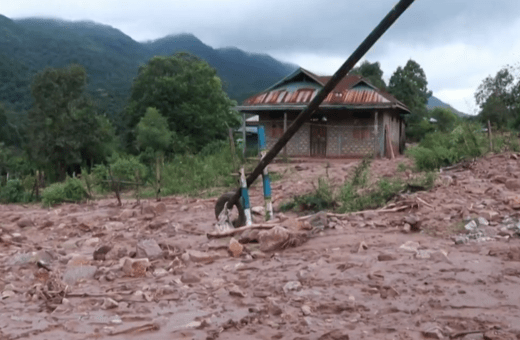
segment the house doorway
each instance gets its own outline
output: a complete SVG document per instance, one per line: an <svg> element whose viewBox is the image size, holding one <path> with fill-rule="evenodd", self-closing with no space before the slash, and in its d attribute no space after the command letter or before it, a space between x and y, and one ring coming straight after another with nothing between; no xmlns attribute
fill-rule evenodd
<svg viewBox="0 0 520 340"><path fill-rule="evenodd" d="M326 157L327 141L327 127L324 123L326 122L320 122L320 125L311 124L310 129L310 157Z"/></svg>

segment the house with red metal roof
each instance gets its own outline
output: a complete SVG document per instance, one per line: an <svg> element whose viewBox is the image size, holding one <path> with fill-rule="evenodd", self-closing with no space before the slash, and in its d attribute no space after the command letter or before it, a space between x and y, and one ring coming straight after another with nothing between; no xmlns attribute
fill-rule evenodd
<svg viewBox="0 0 520 340"><path fill-rule="evenodd" d="M405 125L403 117L411 112L404 104L388 93L374 86L368 80L356 75L347 75L326 98L307 123L303 125L288 143L284 152L288 157L323 157L327 158L360 157L371 155L381 157L391 155L390 147L396 155L403 151L405 139ZM258 115L258 124L265 126L267 146L272 147L296 117L309 103L331 77L325 76L318 76L307 70L300 68L266 90L247 99L236 109L242 113Z"/></svg>

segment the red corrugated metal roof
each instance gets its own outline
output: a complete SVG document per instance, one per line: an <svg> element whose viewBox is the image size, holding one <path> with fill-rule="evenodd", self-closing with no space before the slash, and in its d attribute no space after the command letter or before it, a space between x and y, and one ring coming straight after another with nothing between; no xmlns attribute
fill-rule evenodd
<svg viewBox="0 0 520 340"><path fill-rule="evenodd" d="M360 76L356 75L351 75L343 78L331 93L330 92L321 105L347 105L366 106L368 109L371 105L379 107L388 105L388 107L397 107L409 112L405 105L388 93L375 87ZM267 106L274 109L278 106L303 105L308 104L318 93L319 89L298 83L301 87L287 91L287 85L291 83L291 80L302 73L307 76L321 88L330 80L331 76L318 76L304 69L298 71L274 85L269 89L247 99L243 102L242 108L254 106L255 107Z"/></svg>

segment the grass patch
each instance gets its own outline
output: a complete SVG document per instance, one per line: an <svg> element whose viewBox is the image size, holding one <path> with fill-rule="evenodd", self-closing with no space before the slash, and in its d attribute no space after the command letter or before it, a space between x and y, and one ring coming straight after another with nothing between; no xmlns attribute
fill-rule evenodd
<svg viewBox="0 0 520 340"><path fill-rule="evenodd" d="M421 190L430 190L434 185L437 175L432 172L425 173L407 181L397 178L393 178L389 179L385 178L379 179L376 183L369 185L369 179L371 159L366 158L358 164L354 170L353 177L342 185L337 190L328 178L320 178L317 186L314 191L308 194L295 197L279 207L283 211L294 210L298 212L307 211L318 211L322 210L333 209L340 213L345 213L371 209L376 209L382 207L398 194L406 192L413 192Z"/></svg>

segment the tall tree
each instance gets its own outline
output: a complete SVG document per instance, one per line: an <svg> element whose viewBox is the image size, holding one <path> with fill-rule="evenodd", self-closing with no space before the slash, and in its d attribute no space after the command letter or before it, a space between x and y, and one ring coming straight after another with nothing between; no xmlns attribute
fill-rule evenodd
<svg viewBox="0 0 520 340"><path fill-rule="evenodd" d="M149 61L147 65L141 68L133 84L131 93L130 102L126 110L129 130L133 131L149 107L154 107L167 119L169 128L177 139L173 142L183 144L186 149L196 152L213 140L225 139L227 135L227 126L236 126L239 122L239 116L231 109L236 103L228 98L222 87L221 81L217 76L215 69L211 68L206 62L188 53L178 53L169 57L155 57ZM131 132L129 140L135 147L135 133Z"/></svg>
<svg viewBox="0 0 520 340"><path fill-rule="evenodd" d="M359 75L365 78L373 85L381 89L386 89L386 84L383 78L383 72L379 62L370 63L370 62L366 60L359 66L354 68L350 73L354 75Z"/></svg>
<svg viewBox="0 0 520 340"><path fill-rule="evenodd" d="M48 68L36 75L31 87L34 104L29 113L29 154L33 161L41 167L46 169L48 174L55 178L64 179L68 168L101 159L107 155L100 155L101 150L105 150L104 146L113 141L113 132L108 121L102 117L97 116L94 106L84 94L87 78L85 69L78 65L72 65L66 68Z"/></svg>
<svg viewBox="0 0 520 340"><path fill-rule="evenodd" d="M136 136L139 147L143 150L150 148L155 151L165 152L172 148L172 134L168 127L168 123L165 117L160 114L156 108L148 108L145 115L141 119L137 127L137 134Z"/></svg>
<svg viewBox="0 0 520 340"><path fill-rule="evenodd" d="M428 82L424 71L418 63L411 59L409 59L404 68L398 67L389 80L388 91L410 108L412 112L425 110L428 99L433 93L427 89Z"/></svg>
<svg viewBox="0 0 520 340"><path fill-rule="evenodd" d="M516 119L515 126L517 129L520 116L520 79L515 78L515 72L512 66L506 66L497 72L494 77L489 76L482 81L475 94L475 99L481 110L478 116L481 121L486 122L489 120L497 126L502 127L506 126L509 122Z"/></svg>

